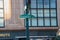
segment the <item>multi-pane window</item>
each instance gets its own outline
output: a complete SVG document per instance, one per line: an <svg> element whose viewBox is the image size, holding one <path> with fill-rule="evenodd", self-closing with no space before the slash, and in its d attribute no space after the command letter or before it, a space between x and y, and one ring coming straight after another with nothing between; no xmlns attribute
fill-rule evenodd
<svg viewBox="0 0 60 40"><path fill-rule="evenodd" d="M4 25L4 21L3 10L4 10L3 5L3 0L0 0L0 27L3 27Z"/></svg>
<svg viewBox="0 0 60 40"><path fill-rule="evenodd" d="M57 0L31 0L31 6L29 14L36 16L34 17L36 18L29 19L29 26L35 26L33 27L38 26L36 27L43 26L57 26L58 25L57 22L57 6L56 8L57 5L56 4Z"/></svg>
<svg viewBox="0 0 60 40"><path fill-rule="evenodd" d="M31 6L32 8L36 8L36 0L32 0L31 2Z"/></svg>
<svg viewBox="0 0 60 40"><path fill-rule="evenodd" d="M44 8L49 8L49 0L45 0L43 1L44 3Z"/></svg>

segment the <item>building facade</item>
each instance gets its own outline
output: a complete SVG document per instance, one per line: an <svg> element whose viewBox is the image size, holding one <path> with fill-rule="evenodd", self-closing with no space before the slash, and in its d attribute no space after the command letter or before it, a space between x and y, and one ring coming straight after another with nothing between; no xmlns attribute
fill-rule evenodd
<svg viewBox="0 0 60 40"><path fill-rule="evenodd" d="M29 22L29 34L30 40L54 40L55 37L59 34L60 34L59 31L60 33L59 29L60 25L60 17L59 19L60 13L60 5L59 7L60 3L60 0L30 0L31 2L31 4L29 12L30 15L34 15L35 17L36 18L28 19L29 20L28 24ZM0 0L0 4L1 2L0 7L0 40L25 40L26 38L26 24L27 20L26 22L25 19L22 19L18 17L26 12L24 12L24 8L26 5L25 4L26 0Z"/></svg>

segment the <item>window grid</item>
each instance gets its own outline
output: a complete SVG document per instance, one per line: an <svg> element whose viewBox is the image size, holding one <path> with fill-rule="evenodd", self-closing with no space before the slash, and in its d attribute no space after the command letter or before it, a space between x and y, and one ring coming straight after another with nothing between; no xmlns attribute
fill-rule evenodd
<svg viewBox="0 0 60 40"><path fill-rule="evenodd" d="M56 7L55 8L51 8L51 4L50 6L51 2L51 0L49 0L49 8L45 8L44 5L44 0L42 0L43 6L44 7L40 8L38 8L38 1L36 0L36 8L30 8L30 15L32 15L31 9L32 11L33 9L37 11L36 12L37 17L35 18L37 21L37 25L36 26L32 26L32 20L34 19L30 19L30 25L28 26L34 27L40 27L40 26L38 26L38 20L41 18L43 18L43 26L41 26L42 27L46 27L48 26L45 26L45 18L48 18L50 22L50 25L47 27L53 27L54 26L58 26L57 19L57 0L55 0L56 2L55 1L56 5L55 4ZM56 18L56 25L51 26L53 25L51 25L51 20L52 18ZM51 16L51 10L53 10L51 9L56 10L56 16L54 17ZM43 13L43 17L38 17L38 11L41 10L42 9ZM45 12L44 11L46 10L44 9L49 10L49 17L46 17L44 16ZM33 0L31 0L31 1L32 1Z"/></svg>
<svg viewBox="0 0 60 40"><path fill-rule="evenodd" d="M0 19L1 23L0 21L0 27L4 27L4 13L3 15L4 11L4 0L0 0L1 4L0 2L1 6L0 4Z"/></svg>

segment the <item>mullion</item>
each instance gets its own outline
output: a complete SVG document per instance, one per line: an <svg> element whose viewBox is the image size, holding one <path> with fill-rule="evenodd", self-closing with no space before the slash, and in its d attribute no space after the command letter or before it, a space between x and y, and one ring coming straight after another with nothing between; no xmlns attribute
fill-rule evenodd
<svg viewBox="0 0 60 40"><path fill-rule="evenodd" d="M36 17L37 25L36 25L38 28L38 9L37 0L36 1L36 11L37 19Z"/></svg>
<svg viewBox="0 0 60 40"><path fill-rule="evenodd" d="M36 9L37 21L37 28L38 26L38 1L36 0Z"/></svg>
<svg viewBox="0 0 60 40"><path fill-rule="evenodd" d="M58 22L57 13L57 0L55 1L56 3L56 21L57 25L55 26L58 26Z"/></svg>
<svg viewBox="0 0 60 40"><path fill-rule="evenodd" d="M42 0L43 8L44 8L44 2L43 1L45 0ZM44 16L44 9L41 10L43 10L43 18ZM44 25L44 17L43 19L43 27Z"/></svg>
<svg viewBox="0 0 60 40"><path fill-rule="evenodd" d="M44 0L43 1L43 26L45 26L44 14Z"/></svg>
<svg viewBox="0 0 60 40"><path fill-rule="evenodd" d="M52 0L49 0L49 12L50 18L49 16L50 20L50 28L51 26L51 15L50 4L51 4L50 1Z"/></svg>

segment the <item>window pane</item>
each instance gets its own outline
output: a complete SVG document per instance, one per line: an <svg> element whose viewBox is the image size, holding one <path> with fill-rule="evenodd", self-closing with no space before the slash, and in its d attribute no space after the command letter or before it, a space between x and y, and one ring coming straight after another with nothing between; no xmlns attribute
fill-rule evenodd
<svg viewBox="0 0 60 40"><path fill-rule="evenodd" d="M45 18L45 26L50 26L50 19L49 18Z"/></svg>
<svg viewBox="0 0 60 40"><path fill-rule="evenodd" d="M31 19L29 19L29 26L31 26ZM30 10L28 14L31 15Z"/></svg>
<svg viewBox="0 0 60 40"><path fill-rule="evenodd" d="M31 10L31 14L36 17L37 17L37 15L36 10Z"/></svg>
<svg viewBox="0 0 60 40"><path fill-rule="evenodd" d="M29 26L31 26L31 22L29 18Z"/></svg>
<svg viewBox="0 0 60 40"><path fill-rule="evenodd" d="M2 18L0 18L0 26L4 26L4 22Z"/></svg>
<svg viewBox="0 0 60 40"><path fill-rule="evenodd" d="M38 8L43 8L43 0L37 0L38 4Z"/></svg>
<svg viewBox="0 0 60 40"><path fill-rule="evenodd" d="M0 9L0 17L3 17L3 11L4 10Z"/></svg>
<svg viewBox="0 0 60 40"><path fill-rule="evenodd" d="M43 26L43 18L39 18L38 21L38 26Z"/></svg>
<svg viewBox="0 0 60 40"><path fill-rule="evenodd" d="M0 8L3 8L3 0L0 0Z"/></svg>
<svg viewBox="0 0 60 40"><path fill-rule="evenodd" d="M57 10L53 9L51 11L51 17L56 17L56 11Z"/></svg>
<svg viewBox="0 0 60 40"><path fill-rule="evenodd" d="M56 18L51 18L51 26L56 26Z"/></svg>
<svg viewBox="0 0 60 40"><path fill-rule="evenodd" d="M32 19L32 26L37 26L37 19Z"/></svg>
<svg viewBox="0 0 60 40"><path fill-rule="evenodd" d="M45 9L44 11L44 15L45 17L49 17L49 9Z"/></svg>
<svg viewBox="0 0 60 40"><path fill-rule="evenodd" d="M44 8L49 8L49 0L44 0Z"/></svg>
<svg viewBox="0 0 60 40"><path fill-rule="evenodd" d="M42 10L38 10L38 17L43 17L43 10L41 9Z"/></svg>
<svg viewBox="0 0 60 40"><path fill-rule="evenodd" d="M51 8L55 8L56 6L56 0L50 0L50 4Z"/></svg>
<svg viewBox="0 0 60 40"><path fill-rule="evenodd" d="M36 0L31 0L31 8L36 8Z"/></svg>

